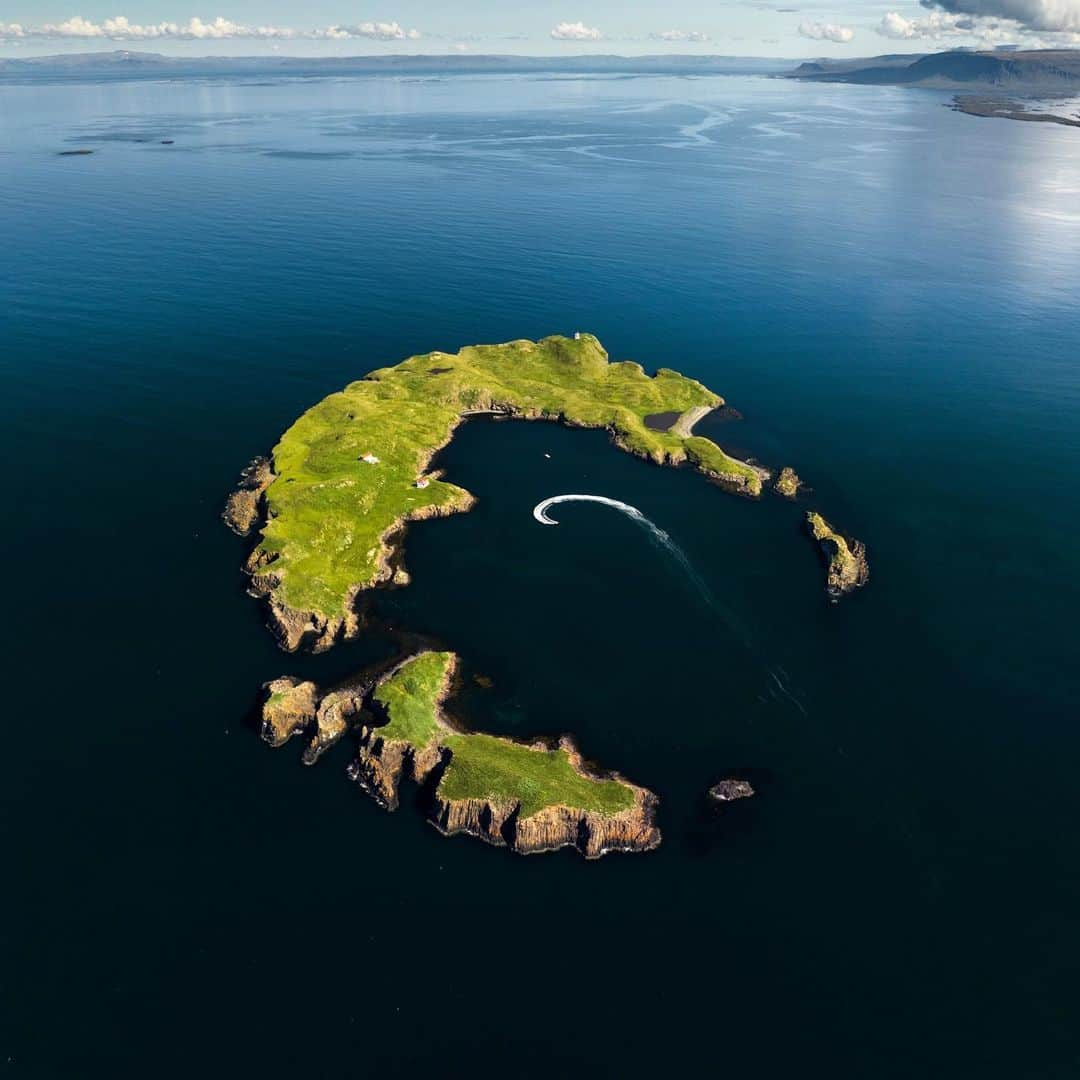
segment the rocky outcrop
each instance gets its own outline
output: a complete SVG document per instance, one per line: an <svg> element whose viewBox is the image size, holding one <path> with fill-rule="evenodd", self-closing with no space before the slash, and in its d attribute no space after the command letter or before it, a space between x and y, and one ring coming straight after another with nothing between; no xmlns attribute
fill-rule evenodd
<svg viewBox="0 0 1080 1080"><path fill-rule="evenodd" d="M381 806L390 811L396 810L399 804L399 789L403 778L423 784L444 761L445 753L442 747L434 743L419 750L403 740L385 739L379 734L379 728L363 730L357 758L349 767L349 777L360 784Z"/></svg>
<svg viewBox="0 0 1080 1080"><path fill-rule="evenodd" d="M807 527L811 535L818 543L827 563L827 578L826 591L834 601L867 583L869 579L869 567L864 544L856 540L846 538L836 531L816 512L808 511L806 518Z"/></svg>
<svg viewBox="0 0 1080 1080"><path fill-rule="evenodd" d="M753 796L755 792L749 781L738 779L729 778L720 781L709 789L708 793L711 798L720 802L728 802Z"/></svg>
<svg viewBox="0 0 1080 1080"><path fill-rule="evenodd" d="M792 467L784 467L777 478L773 488L774 492L784 497L791 499L795 499L802 482Z"/></svg>
<svg viewBox="0 0 1080 1080"><path fill-rule="evenodd" d="M315 683L285 676L265 684L260 735L270 746L279 747L297 734L309 733L311 737L303 755L304 764L314 764L323 752L342 738L356 723L373 683L370 679L349 683L323 694Z"/></svg>
<svg viewBox="0 0 1080 1080"><path fill-rule="evenodd" d="M222 517L228 527L240 536L248 536L263 517L263 498L266 490L276 477L268 459L260 456L255 458L242 472L239 487L228 497Z"/></svg>
<svg viewBox="0 0 1080 1080"><path fill-rule="evenodd" d="M302 682L292 677L282 677L265 684L266 697L262 706L261 737L272 746L279 747L295 735L308 730L316 720L318 705L318 688L313 682L307 681Z"/></svg>

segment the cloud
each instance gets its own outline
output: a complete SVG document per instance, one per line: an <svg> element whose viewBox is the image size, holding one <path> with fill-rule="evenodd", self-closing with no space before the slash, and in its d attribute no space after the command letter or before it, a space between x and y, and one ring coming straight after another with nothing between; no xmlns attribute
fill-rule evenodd
<svg viewBox="0 0 1080 1080"><path fill-rule="evenodd" d="M25 38L130 41L151 41L159 39L189 40L280 39L342 40L359 39L389 41L418 39L421 35L416 29L405 30L398 22L364 22L356 25L306 29L270 25L250 26L219 17L207 23L195 16L182 23L164 22L153 24L133 24L127 17L118 16L95 23L78 15L59 23L46 23L36 26L0 23L0 39L8 40Z"/></svg>
<svg viewBox="0 0 1080 1080"><path fill-rule="evenodd" d="M837 43L847 43L853 40L855 35L852 29L828 23L814 22L804 22L799 25L798 30L799 35L814 40L825 40Z"/></svg>
<svg viewBox="0 0 1080 1080"><path fill-rule="evenodd" d="M1052 33L1080 31L1080 0L920 0L923 7L940 10L955 15L1008 20L1028 29Z"/></svg>
<svg viewBox="0 0 1080 1080"><path fill-rule="evenodd" d="M888 12L882 18L876 29L880 35L895 40L907 40L922 39L937 40L952 36L978 36L978 29L974 19L934 11L925 17L909 19L896 12Z"/></svg>
<svg viewBox="0 0 1080 1080"><path fill-rule="evenodd" d="M923 17L908 18L897 12L886 12L876 29L879 35L895 40L960 41L973 41L982 46L999 47L1021 40L1027 48L1060 47L1076 44L1080 39L1080 33L1065 31L1048 31L1041 35L1012 19L962 14L932 9Z"/></svg>
<svg viewBox="0 0 1080 1080"><path fill-rule="evenodd" d="M596 41L602 38L601 32L596 27L586 27L582 21L572 23L563 21L550 31L550 35L553 39L560 40Z"/></svg>
<svg viewBox="0 0 1080 1080"><path fill-rule="evenodd" d="M649 34L651 39L668 42L680 42L685 41L698 43L710 41L708 34L696 31L685 32L677 29L662 31Z"/></svg>

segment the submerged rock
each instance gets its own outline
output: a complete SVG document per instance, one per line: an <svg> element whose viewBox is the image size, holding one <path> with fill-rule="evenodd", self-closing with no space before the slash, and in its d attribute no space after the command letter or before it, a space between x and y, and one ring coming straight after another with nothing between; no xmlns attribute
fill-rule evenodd
<svg viewBox="0 0 1080 1080"><path fill-rule="evenodd" d="M720 781L709 789L708 795L713 799L722 802L728 802L753 796L755 792L749 781L738 779L729 778Z"/></svg>

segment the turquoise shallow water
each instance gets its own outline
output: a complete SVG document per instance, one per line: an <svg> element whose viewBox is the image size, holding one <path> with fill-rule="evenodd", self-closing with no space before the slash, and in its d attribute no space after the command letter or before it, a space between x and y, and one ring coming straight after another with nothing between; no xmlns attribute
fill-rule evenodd
<svg viewBox="0 0 1080 1080"><path fill-rule="evenodd" d="M745 79L462 78L0 87L0 379L0 443L7 494L6 746L0 784L5 861L0 1062L10 1076L391 1074L626 1075L752 1067L759 1076L822 1070L841 1076L1074 1076L1077 1057L1076 633L1080 452L1075 284L1080 266L1076 132L958 116L935 94ZM344 781L344 746L311 771L260 744L248 718L260 682L285 672L333 679L388 653L377 633L319 658L279 654L236 573L245 549L217 520L235 473L310 403L370 369L418 351L582 329L597 333L615 358L681 369L722 392L746 419L705 422L700 431L771 464L793 463L813 487L812 502L869 545L873 581L848 603L830 608L795 506L734 500L688 473L655 469L610 450L600 434L521 424L469 422L440 463L481 498L474 513L413 528L406 549L414 584L374 602L383 622L433 635L495 681L458 704L474 721L511 734L575 731L586 754L659 792L664 845L653 855L588 864L568 853L530 860L436 835L410 805L388 817ZM531 507L563 491L601 494L641 508L684 552L706 593L630 519L594 504L560 505L557 529L536 524ZM708 784L732 772L752 777L760 796L716 815L701 798Z"/></svg>

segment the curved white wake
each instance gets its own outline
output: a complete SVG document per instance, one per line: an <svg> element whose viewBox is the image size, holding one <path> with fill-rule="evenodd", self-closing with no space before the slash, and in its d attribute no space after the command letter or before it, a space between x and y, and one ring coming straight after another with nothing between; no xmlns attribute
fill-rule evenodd
<svg viewBox="0 0 1080 1080"><path fill-rule="evenodd" d="M680 566L708 608L721 616L744 646L756 657L757 653L748 630L728 608L716 600L681 548L673 541L667 532L657 526L635 507L629 504L603 496L582 494L562 494L543 500L533 508L533 518L542 525L559 525L558 521L548 515L547 510L556 505L569 502L588 502L600 504L619 511L644 528L653 540L668 552ZM781 667L774 670L770 667L766 670L772 685L766 686L769 697L775 701L780 701L777 691L793 705L805 718L808 714L801 701L788 688L786 674Z"/></svg>
<svg viewBox="0 0 1080 1080"><path fill-rule="evenodd" d="M653 540L665 549L679 564L693 583L703 599L709 604L713 604L713 599L707 586L691 565L686 555L664 530L658 527L635 507L629 504L603 496L580 494L565 494L548 498L537 504L533 510L533 516L540 523L546 525L555 525L560 524L548 515L547 510L552 506L569 502L587 502L596 503L616 509L647 530Z"/></svg>
<svg viewBox="0 0 1080 1080"><path fill-rule="evenodd" d="M635 507L620 501L601 496L580 494L566 494L549 498L536 505L533 510L533 516L540 523L546 525L558 525L557 521L549 517L546 512L549 507L562 503L582 501L603 504L618 510L635 520L642 521L647 521L643 514Z"/></svg>

